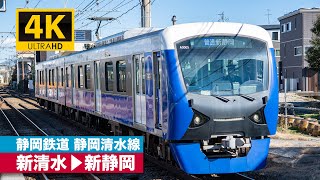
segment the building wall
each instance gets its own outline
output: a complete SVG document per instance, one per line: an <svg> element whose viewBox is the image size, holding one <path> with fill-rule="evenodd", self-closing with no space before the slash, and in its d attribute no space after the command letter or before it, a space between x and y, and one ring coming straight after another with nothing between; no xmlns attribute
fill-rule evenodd
<svg viewBox="0 0 320 180"><path fill-rule="evenodd" d="M305 9L294 11L292 15L285 15L285 17L280 19L280 24L282 29L282 25L291 22L291 32L281 32L280 40L281 44L280 46L283 76L288 79L287 87L292 86L288 88L292 90L315 91L318 91L318 73L310 70L309 65L306 60L306 48L310 46L310 40L313 35L311 31L310 31L317 17L320 13L320 8L318 11L313 9L309 11ZM295 47L302 47L302 55L295 55Z"/></svg>
<svg viewBox="0 0 320 180"><path fill-rule="evenodd" d="M281 54L277 53L277 51L280 51L280 34L281 36L280 30L280 26L279 24L276 24L272 25L261 25L261 27L265 29L269 34L270 38L272 39L274 50L275 48L276 61L277 65L277 69L279 80L279 89L282 89L283 85L281 77L281 72L282 66L280 66L280 58ZM273 38L273 34L274 32L278 33L278 34L277 38Z"/></svg>

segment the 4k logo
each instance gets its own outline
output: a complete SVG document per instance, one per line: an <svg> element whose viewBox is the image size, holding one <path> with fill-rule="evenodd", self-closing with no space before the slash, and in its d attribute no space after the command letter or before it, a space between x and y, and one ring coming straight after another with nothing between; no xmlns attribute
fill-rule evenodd
<svg viewBox="0 0 320 180"><path fill-rule="evenodd" d="M24 50L44 51L67 50L74 50L74 10L68 9L45 9L47 10L39 9L17 9L17 46L16 44L17 50L26 51Z"/></svg>

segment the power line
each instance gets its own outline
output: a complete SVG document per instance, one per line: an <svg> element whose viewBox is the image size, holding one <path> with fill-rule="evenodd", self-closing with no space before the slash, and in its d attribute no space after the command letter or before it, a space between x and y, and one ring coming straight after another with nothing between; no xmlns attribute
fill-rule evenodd
<svg viewBox="0 0 320 180"><path fill-rule="evenodd" d="M86 0L84 0L74 9L78 9L85 1Z"/></svg>
<svg viewBox="0 0 320 180"><path fill-rule="evenodd" d="M111 23L112 23L112 22L117 20L131 11L140 5L140 2L134 6L126 11L126 12L123 13L119 16L115 18L115 19L108 22L102 26L101 27L101 28ZM151 5L156 1L154 0L152 1L151 1L147 4L145 5L149 5L151 2Z"/></svg>
<svg viewBox="0 0 320 180"><path fill-rule="evenodd" d="M1 43L0 45L0 49L1 47L5 41L6 41L10 34L15 33L13 31L16 26L17 25L14 25L7 36L6 37ZM25 8L27 8L27 6L29 3L29 1L26 1L26 3L24 7ZM37 5L39 4L40 0L39 1Z"/></svg>
<svg viewBox="0 0 320 180"><path fill-rule="evenodd" d="M80 11L75 15L75 19L76 18L80 15L81 15L81 12L83 12L89 8L93 5L95 0L93 0L88 4Z"/></svg>
<svg viewBox="0 0 320 180"><path fill-rule="evenodd" d="M39 4L41 1L42 0L39 0L37 4L36 4L34 8L36 8Z"/></svg>
<svg viewBox="0 0 320 180"><path fill-rule="evenodd" d="M112 2L115 0L111 0L111 1L106 3L105 5L94 12L93 13L89 13L91 14L85 17L80 19L80 16L77 20L76 18L76 21L80 21L84 20L93 15L99 11L104 8Z"/></svg>
<svg viewBox="0 0 320 180"><path fill-rule="evenodd" d="M117 10L125 5L126 5L133 1L134 0L132 0L128 2L123 5L120 5L126 1L127 0L124 0L121 2L113 8L112 7L111 13L112 12L116 10ZM90 22L80 27L80 29L89 25L93 23L93 22L94 21ZM111 12L107 12L107 13L104 14L100 17L102 17L110 13Z"/></svg>
<svg viewBox="0 0 320 180"><path fill-rule="evenodd" d="M80 18L88 14L94 14L98 11L102 9L101 7L100 9L95 11L92 13L89 12L89 8L91 10L98 6L98 5L106 0L103 0L99 3L98 0L94 0L92 1L88 4L81 10L76 10L78 11L76 15L75 16L76 20L74 21L77 22L77 21L85 19L86 18ZM111 2L107 3L104 7L108 4L109 4L114 0L111 0ZM96 1L96 3L93 2ZM95 6L93 6L94 4Z"/></svg>
<svg viewBox="0 0 320 180"><path fill-rule="evenodd" d="M124 0L122 1L114 7L111 9L112 10L107 12L100 17L102 17L112 12L114 12L118 11L118 9L128 4L134 0L131 0L128 2L122 5L122 3L123 3L127 0ZM80 21L84 20L96 13L100 10L105 7L113 1L113 0L110 1L110 2L106 4L101 8L92 13L84 18L80 19ZM87 26L86 24L85 26ZM82 23L83 25L83 22Z"/></svg>

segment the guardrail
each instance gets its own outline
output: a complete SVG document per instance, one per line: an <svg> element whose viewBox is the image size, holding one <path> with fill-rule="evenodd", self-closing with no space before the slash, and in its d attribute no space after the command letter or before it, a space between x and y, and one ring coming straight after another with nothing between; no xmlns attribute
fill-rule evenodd
<svg viewBox="0 0 320 180"><path fill-rule="evenodd" d="M286 119L287 121L287 126L290 127L298 128L301 131L316 137L320 136L320 125L318 120L317 119L309 118L303 118L295 116L289 115L286 116L282 114L279 114L278 117L279 117L279 121L278 122L280 127L285 127L286 125Z"/></svg>

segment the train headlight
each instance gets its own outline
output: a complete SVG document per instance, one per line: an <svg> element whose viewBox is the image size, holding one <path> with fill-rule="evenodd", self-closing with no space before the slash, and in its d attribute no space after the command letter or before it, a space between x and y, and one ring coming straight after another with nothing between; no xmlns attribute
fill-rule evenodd
<svg viewBox="0 0 320 180"><path fill-rule="evenodd" d="M193 121L194 121L194 124L197 125L201 124L201 120L200 117L196 116Z"/></svg>
<svg viewBox="0 0 320 180"><path fill-rule="evenodd" d="M196 110L193 109L194 114L192 122L191 122L189 127L191 128L195 128L201 126L210 120L210 118Z"/></svg>
<svg viewBox="0 0 320 180"><path fill-rule="evenodd" d="M250 116L249 117L250 120L258 124L265 124L266 122L264 116L264 107L260 109L254 113Z"/></svg>
<svg viewBox="0 0 320 180"><path fill-rule="evenodd" d="M259 114L254 114L252 117L254 121L258 123L260 121L260 117Z"/></svg>

